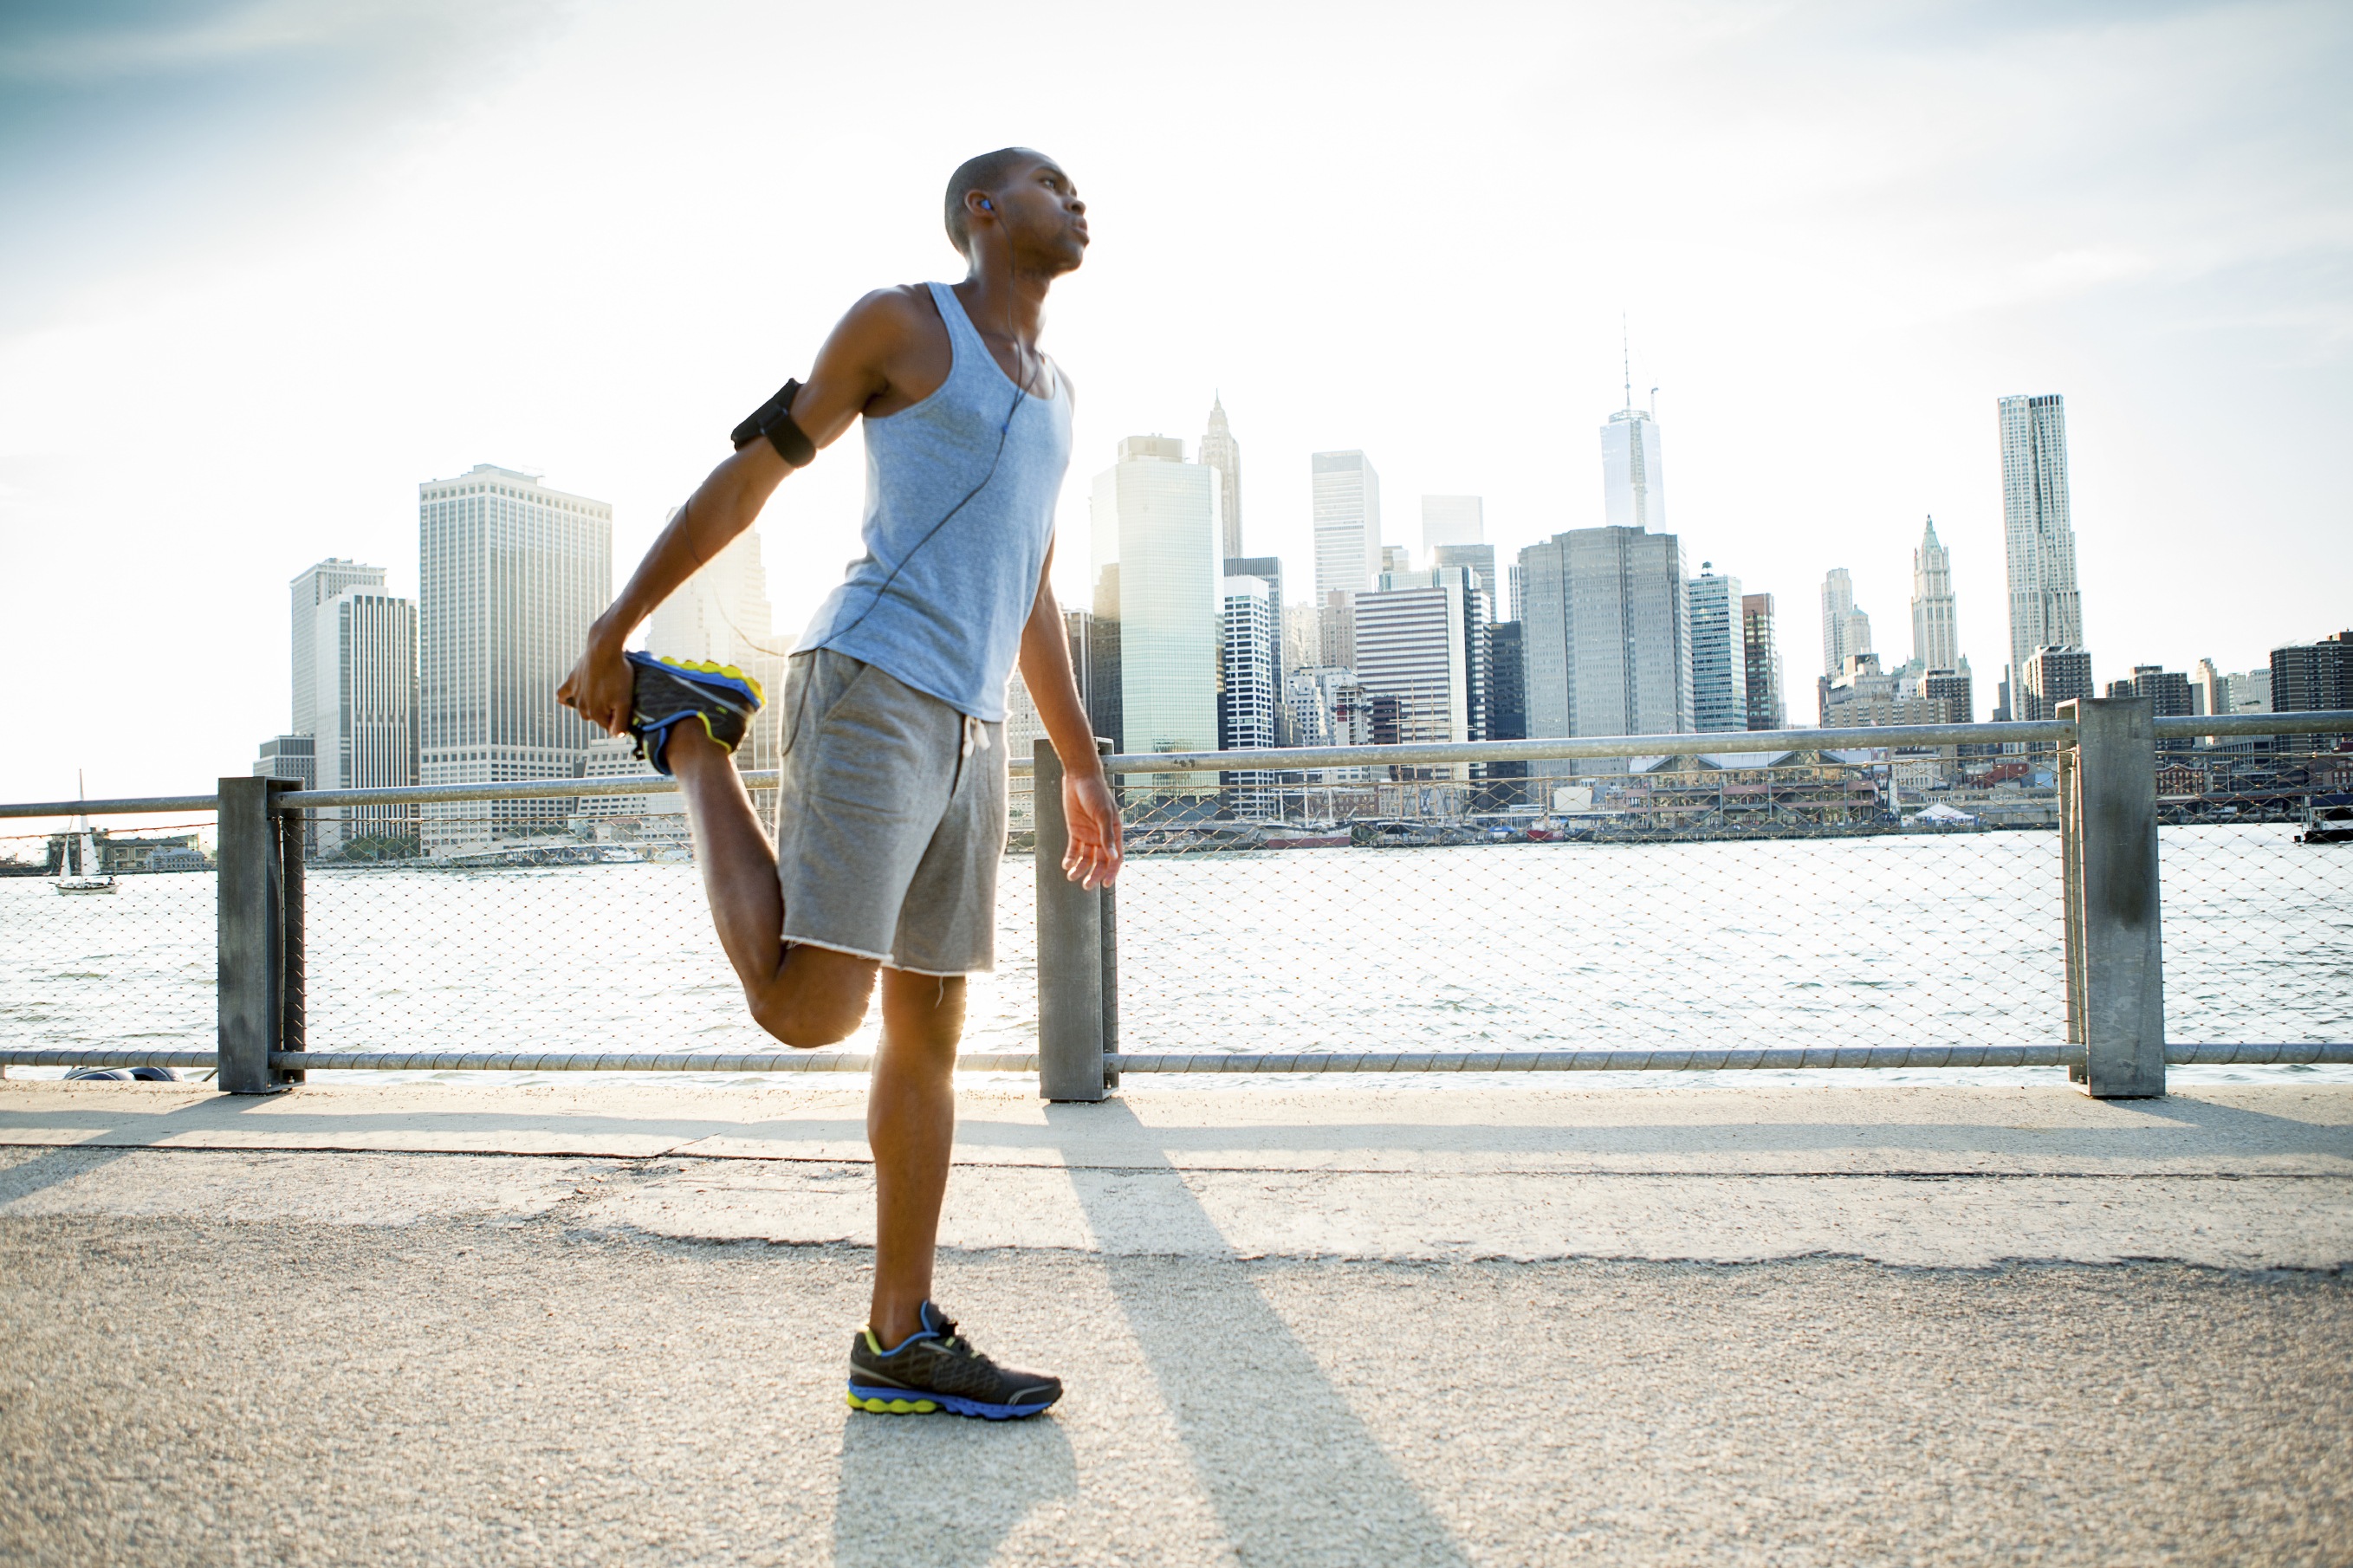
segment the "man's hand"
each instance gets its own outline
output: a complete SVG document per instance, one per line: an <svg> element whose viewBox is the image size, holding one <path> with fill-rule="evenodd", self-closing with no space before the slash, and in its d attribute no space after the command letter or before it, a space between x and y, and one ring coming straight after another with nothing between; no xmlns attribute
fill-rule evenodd
<svg viewBox="0 0 2353 1568"><path fill-rule="evenodd" d="M1064 774L1061 787L1064 814L1070 840L1061 864L1067 879L1089 889L1114 883L1124 858L1122 828L1117 804L1103 774L1098 771L1085 775Z"/></svg>
<svg viewBox="0 0 2353 1568"><path fill-rule="evenodd" d="M593 627L586 648L556 694L558 701L577 710L582 716L615 736L626 732L633 702L634 674L626 661L620 643L603 637Z"/></svg>

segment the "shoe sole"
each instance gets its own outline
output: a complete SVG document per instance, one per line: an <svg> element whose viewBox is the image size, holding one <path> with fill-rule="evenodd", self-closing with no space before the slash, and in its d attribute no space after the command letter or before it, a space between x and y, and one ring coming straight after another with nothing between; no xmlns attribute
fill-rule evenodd
<svg viewBox="0 0 2353 1568"><path fill-rule="evenodd" d="M849 1408L868 1413L895 1415L950 1414L994 1421L1029 1418L1050 1409L1052 1401L1031 1405L994 1405L943 1394L911 1394L910 1391L849 1384L846 1397Z"/></svg>

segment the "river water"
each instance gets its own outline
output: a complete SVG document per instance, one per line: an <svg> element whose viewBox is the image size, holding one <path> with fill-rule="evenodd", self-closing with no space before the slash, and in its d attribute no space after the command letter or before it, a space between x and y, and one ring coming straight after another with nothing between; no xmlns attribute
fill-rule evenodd
<svg viewBox="0 0 2353 1568"><path fill-rule="evenodd" d="M1129 1051L1464 1051L1779 1045L2042 1044L2064 1036L2058 837L2045 832L1763 842L1324 849L1154 857L1132 861L1119 889L1121 1046ZM709 925L693 866L645 864L490 872L322 871L308 876L309 1043L322 1050L761 1050L772 1044L750 1025ZM2284 826L2163 830L2168 1037L2179 1042L2306 1042L2353 1038L2353 850L2299 847ZM0 880L0 1037L13 1045L210 1048L214 1031L212 876L125 877L116 896L62 897L36 879ZM999 969L974 982L968 1049L1011 1052L1035 1048L1034 864L1014 857L1002 863ZM1578 1084L1857 1080L1853 1073L1578 1075ZM1968 1069L1877 1075L1877 1081L2056 1082L2058 1069ZM2179 1069L2179 1080L2353 1079L2349 1068ZM1258 1079L1219 1076L1189 1081L1240 1089ZM842 1049L872 1049L874 1024Z"/></svg>

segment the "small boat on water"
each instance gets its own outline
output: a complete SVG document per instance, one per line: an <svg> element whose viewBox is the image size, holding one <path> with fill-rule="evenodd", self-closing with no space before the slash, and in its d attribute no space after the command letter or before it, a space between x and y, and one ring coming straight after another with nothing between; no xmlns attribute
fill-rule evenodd
<svg viewBox="0 0 2353 1568"><path fill-rule="evenodd" d="M117 879L98 869L100 865L94 831L86 812L77 817L72 837L60 846L59 876L54 889L60 894L112 894L118 891ZM78 772L78 798L86 801L86 788Z"/></svg>

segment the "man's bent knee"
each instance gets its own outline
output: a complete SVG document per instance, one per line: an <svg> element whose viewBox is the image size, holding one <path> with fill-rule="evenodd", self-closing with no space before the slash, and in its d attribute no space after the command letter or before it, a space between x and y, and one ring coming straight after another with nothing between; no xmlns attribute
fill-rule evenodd
<svg viewBox="0 0 2353 1568"><path fill-rule="evenodd" d="M827 950L799 946L790 950L783 973L766 986L748 995L754 1021L779 1041L796 1048L811 1048L838 1043L852 1035L863 1022L878 966L874 961Z"/></svg>

